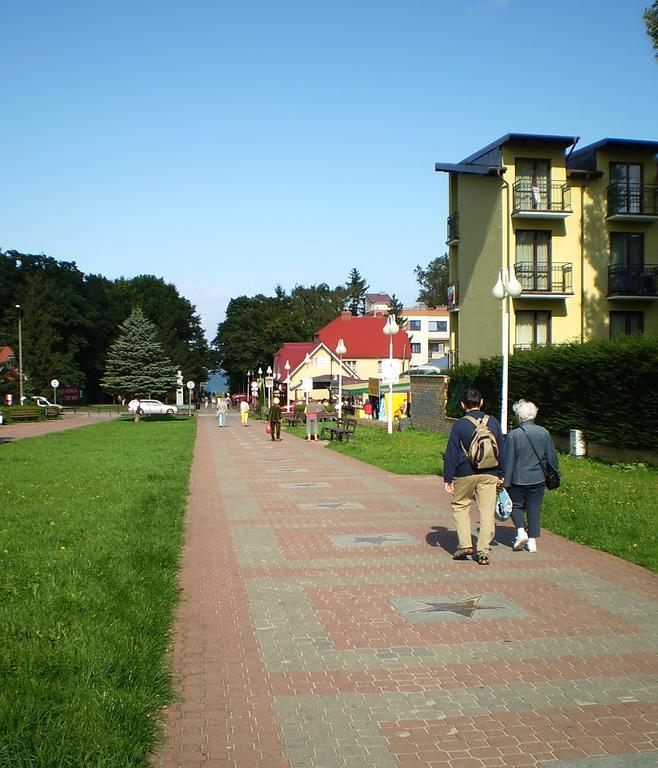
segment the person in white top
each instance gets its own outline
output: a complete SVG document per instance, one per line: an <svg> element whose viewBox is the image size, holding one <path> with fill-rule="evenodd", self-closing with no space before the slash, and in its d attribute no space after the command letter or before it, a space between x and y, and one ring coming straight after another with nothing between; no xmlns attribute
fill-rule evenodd
<svg viewBox="0 0 658 768"><path fill-rule="evenodd" d="M242 426L246 428L248 420L250 407L249 408L249 404L246 400L242 400L240 404L240 413Z"/></svg>

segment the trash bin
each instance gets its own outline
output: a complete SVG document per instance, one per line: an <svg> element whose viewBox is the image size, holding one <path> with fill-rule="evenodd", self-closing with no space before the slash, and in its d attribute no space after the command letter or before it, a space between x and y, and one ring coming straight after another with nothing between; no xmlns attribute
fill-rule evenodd
<svg viewBox="0 0 658 768"><path fill-rule="evenodd" d="M575 457L580 458L584 458L586 455L586 444L582 430L572 429L570 431L570 454Z"/></svg>

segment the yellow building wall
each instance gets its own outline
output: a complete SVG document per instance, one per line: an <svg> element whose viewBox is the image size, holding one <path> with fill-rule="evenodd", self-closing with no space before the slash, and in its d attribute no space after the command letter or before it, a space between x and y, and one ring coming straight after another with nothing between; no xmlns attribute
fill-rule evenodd
<svg viewBox="0 0 658 768"><path fill-rule="evenodd" d="M501 305L491 294L501 264L502 250L501 195L502 184L499 178L463 175L458 176L458 207L460 218L460 239L454 280L459 282L459 312L454 315L456 349L461 363L472 362L495 353L501 344Z"/></svg>
<svg viewBox="0 0 658 768"><path fill-rule="evenodd" d="M606 150L597 153L597 169L603 173L602 177L588 182L585 189L585 209L583 222L584 234L584 270L585 274L584 313L587 338L609 338L609 313L613 311L644 312L644 332L658 333L658 300L629 299L611 300L607 298L608 282L608 266L610 262L610 232L644 233L644 263L658 264L658 223L607 221L607 188L610 183L610 162L640 163L643 167L643 184L657 184L656 160L651 154L625 150L622 155L617 151Z"/></svg>

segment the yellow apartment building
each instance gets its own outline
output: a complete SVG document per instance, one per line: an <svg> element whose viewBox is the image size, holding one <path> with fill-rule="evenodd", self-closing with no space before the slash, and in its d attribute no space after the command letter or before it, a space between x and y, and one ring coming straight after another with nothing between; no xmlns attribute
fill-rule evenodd
<svg viewBox="0 0 658 768"><path fill-rule="evenodd" d="M446 302L451 315L451 349L455 362L471 362L500 353L506 329L510 353L548 345L641 332L658 332L658 189L657 162L658 142L608 138L578 149L578 137L510 133L469 156L459 163L437 163L435 169L449 174L448 243L451 281ZM522 287L520 296L498 300L491 293L502 268L508 276L511 267Z"/></svg>

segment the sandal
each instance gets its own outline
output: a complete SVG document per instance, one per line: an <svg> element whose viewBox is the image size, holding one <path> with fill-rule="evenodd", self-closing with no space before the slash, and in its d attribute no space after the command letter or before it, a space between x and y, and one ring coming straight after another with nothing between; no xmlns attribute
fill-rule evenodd
<svg viewBox="0 0 658 768"><path fill-rule="evenodd" d="M477 554L477 563L480 565L486 566L490 565L490 560L487 553L481 552Z"/></svg>
<svg viewBox="0 0 658 768"><path fill-rule="evenodd" d="M468 547L464 548L459 548L453 555L453 560L465 560L473 554L473 550L472 547Z"/></svg>

